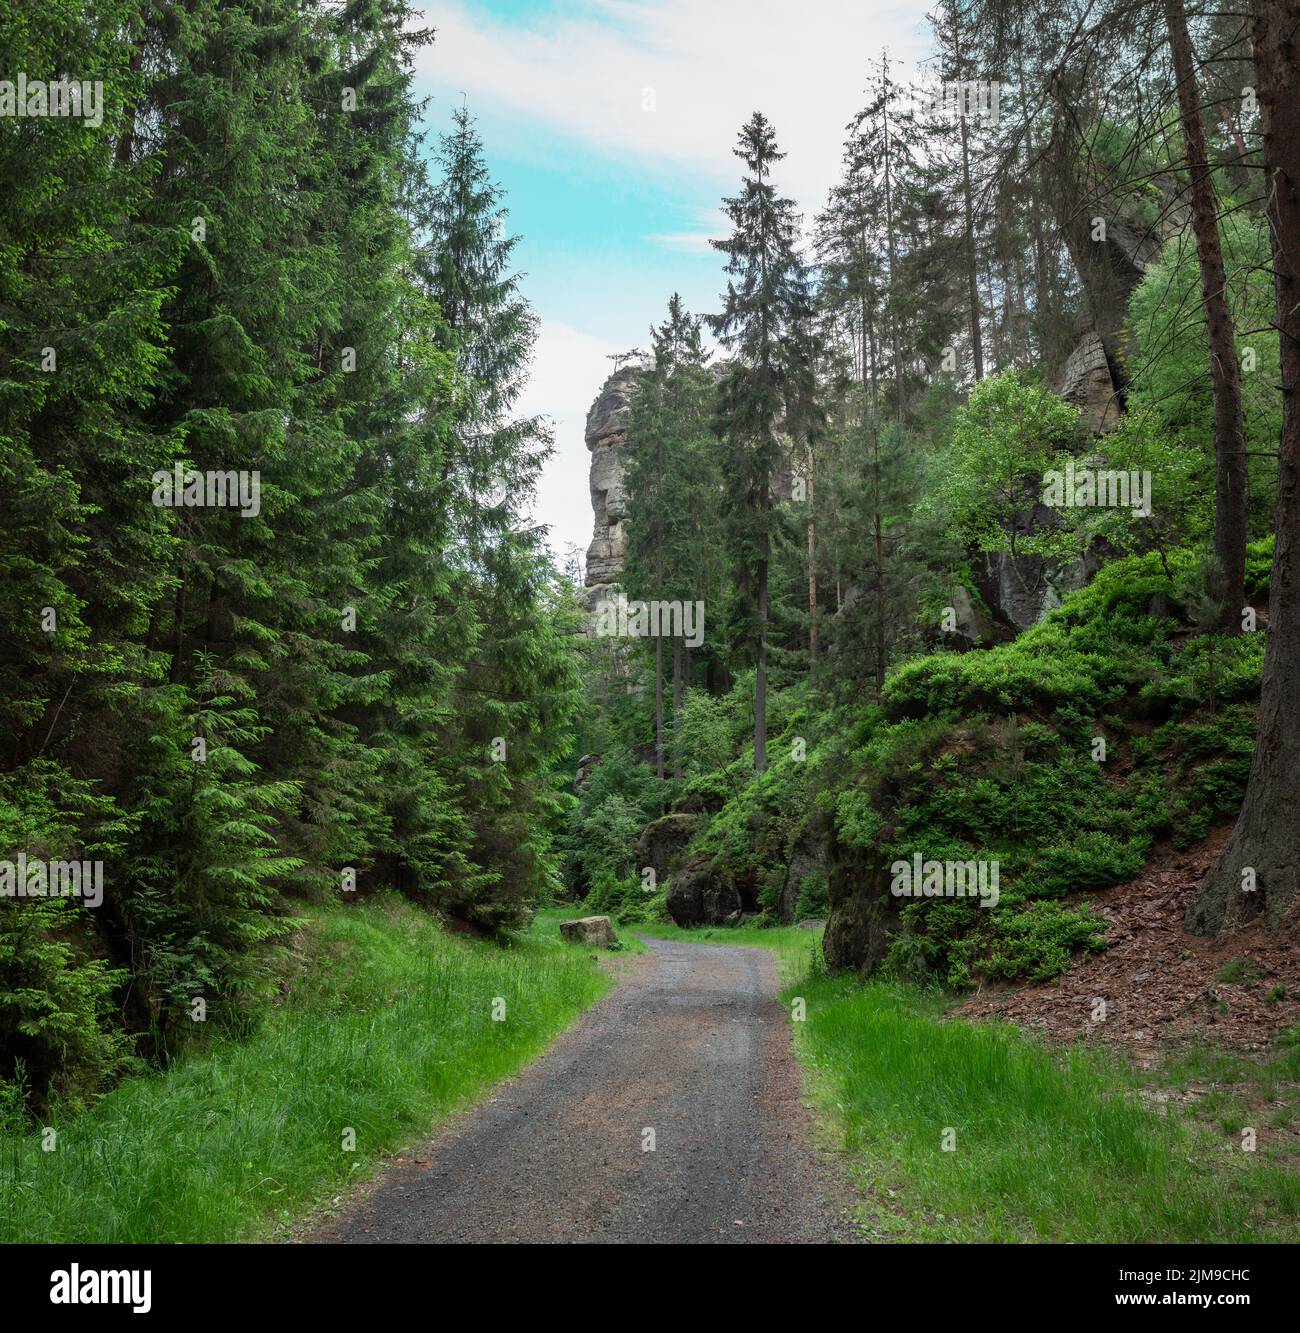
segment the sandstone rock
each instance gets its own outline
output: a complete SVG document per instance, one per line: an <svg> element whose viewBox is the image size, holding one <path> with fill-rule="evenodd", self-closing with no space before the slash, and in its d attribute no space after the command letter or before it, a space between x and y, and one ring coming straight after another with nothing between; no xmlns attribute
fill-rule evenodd
<svg viewBox="0 0 1300 1333"><path fill-rule="evenodd" d="M811 827L804 830L794 842L790 850L779 906L781 920L787 924L793 923L804 883L805 878L811 876L824 876L826 872L827 852L824 835L818 829Z"/></svg>
<svg viewBox="0 0 1300 1333"><path fill-rule="evenodd" d="M599 755L585 754L578 761L573 786L575 792L580 792L588 781L592 772L599 761Z"/></svg>
<svg viewBox="0 0 1300 1333"><path fill-rule="evenodd" d="M630 415L630 406L637 389L637 367L629 364L609 377L588 413L584 440L592 455L589 477L590 494L593 513L593 537L587 553L586 583L589 590L602 585L616 585L622 577L627 547L625 521L627 514L624 487L626 432ZM591 610L601 598L589 598Z"/></svg>
<svg viewBox="0 0 1300 1333"><path fill-rule="evenodd" d="M1095 331L1088 331L1081 339L1067 359L1060 374L1057 391L1060 397L1080 409L1087 429L1094 434L1112 430L1118 423L1120 414L1115 385L1102 339Z"/></svg>
<svg viewBox="0 0 1300 1333"><path fill-rule="evenodd" d="M977 606L968 589L958 584L951 593L951 604L955 613L956 629L950 632L949 637L955 636L968 647L984 646L995 642L994 629L982 607Z"/></svg>
<svg viewBox="0 0 1300 1333"><path fill-rule="evenodd" d="M561 936L567 940L593 947L608 948L617 944L618 940L608 916L593 916L560 922Z"/></svg>
<svg viewBox="0 0 1300 1333"><path fill-rule="evenodd" d="M643 829L636 847L636 867L639 872L647 866L653 867L658 884L665 882L682 858L691 839L700 826L701 820L697 814L676 812L654 821Z"/></svg>
<svg viewBox="0 0 1300 1333"><path fill-rule="evenodd" d="M667 908L675 923L681 926L708 924L724 924L739 920L744 907L737 887L729 878L716 872L711 863L706 861L689 864L672 877L667 896Z"/></svg>
<svg viewBox="0 0 1300 1333"><path fill-rule="evenodd" d="M869 976L884 959L898 926L898 916L888 895L888 885L880 875L863 874L862 867L849 864L840 867L832 873L830 883L830 910L822 943L823 956L830 970L852 969Z"/></svg>

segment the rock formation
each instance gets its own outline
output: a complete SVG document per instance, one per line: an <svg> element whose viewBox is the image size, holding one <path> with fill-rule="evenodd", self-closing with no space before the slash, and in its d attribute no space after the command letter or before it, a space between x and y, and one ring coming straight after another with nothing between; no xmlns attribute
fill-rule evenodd
<svg viewBox="0 0 1300 1333"><path fill-rule="evenodd" d="M625 524L627 513L624 485L626 436L631 402L637 388L637 367L629 365L614 372L605 383L588 413L584 440L591 454L589 481L593 518L593 537L587 552L586 568L587 606L592 609L621 581L627 546Z"/></svg>
<svg viewBox="0 0 1300 1333"><path fill-rule="evenodd" d="M1118 393L1102 338L1094 329L1085 333L1067 359L1059 376L1057 390L1063 399L1080 409L1088 430L1095 434L1109 431L1118 423L1120 415Z"/></svg>

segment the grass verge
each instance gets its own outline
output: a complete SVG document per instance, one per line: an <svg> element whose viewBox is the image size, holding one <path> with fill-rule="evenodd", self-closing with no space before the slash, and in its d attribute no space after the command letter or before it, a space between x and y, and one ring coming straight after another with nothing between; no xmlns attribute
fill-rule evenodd
<svg viewBox="0 0 1300 1333"><path fill-rule="evenodd" d="M542 935L518 938L509 949L446 934L433 919L394 895L383 895L353 906L308 908L288 997L249 1039L221 1039L165 1073L129 1080L65 1123L55 1122L56 1147L43 1152L39 1133L11 1132L0 1137L0 1242L210 1242L258 1239L375 1170L386 1153L430 1131L432 1125L535 1057L611 984L592 963L591 951ZM504 1021L491 1017L496 999L504 1000ZM348 1129L355 1132L355 1150L346 1149Z"/></svg>
<svg viewBox="0 0 1300 1333"><path fill-rule="evenodd" d="M1137 1090L1143 1078L1115 1053L1080 1047L1055 1052L1008 1025L946 1019L943 995L843 976L827 977L809 942L821 933L789 929L691 930L655 926L645 933L676 938L772 947L782 957L787 1012L797 996L805 1000L806 1021L795 1024L796 1049L811 1073L810 1088L832 1146L842 1149L863 1200L857 1219L869 1236L878 1240L970 1242L1044 1241L1086 1243L1293 1241L1300 1238L1300 1181L1282 1141L1259 1121L1256 1151L1242 1152L1239 1128L1219 1134L1191 1109L1169 1102L1153 1108ZM1289 1053L1270 1076L1292 1072Z"/></svg>

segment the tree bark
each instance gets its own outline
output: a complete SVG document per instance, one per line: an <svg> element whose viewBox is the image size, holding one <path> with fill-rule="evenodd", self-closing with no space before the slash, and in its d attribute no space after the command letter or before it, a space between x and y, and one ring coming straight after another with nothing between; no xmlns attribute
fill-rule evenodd
<svg viewBox="0 0 1300 1333"><path fill-rule="evenodd" d="M176 589L174 608L174 619L172 645L172 655L169 673L169 683L176 684L181 681L183 659L184 633L187 599L187 578L183 575Z"/></svg>
<svg viewBox="0 0 1300 1333"><path fill-rule="evenodd" d="M967 123L964 100L958 118L961 156L964 218L964 247L966 252L969 316L975 381L983 380L984 368L977 275L977 269ZM963 77L959 35L954 14L952 31L955 69L957 78Z"/></svg>
<svg viewBox="0 0 1300 1333"><path fill-rule="evenodd" d="M656 768L657 777L662 781L665 776L664 741L663 684L662 655L663 639L661 634L656 634L654 660L655 736Z"/></svg>
<svg viewBox="0 0 1300 1333"><path fill-rule="evenodd" d="M681 635L676 635L673 642L673 779L680 781L682 774L680 730L683 680L683 641Z"/></svg>
<svg viewBox="0 0 1300 1333"><path fill-rule="evenodd" d="M883 95L882 112L884 163L884 178L889 288L887 299L895 380L898 421L901 427L905 419L905 399L901 356L894 299L897 261L893 216L891 148L889 132L888 65L882 56L882 83Z"/></svg>
<svg viewBox="0 0 1300 1333"><path fill-rule="evenodd" d="M1207 332L1212 389L1216 465L1215 524L1216 594L1221 609L1220 626L1227 633L1239 632L1245 596L1244 585L1246 530L1246 473L1244 449L1244 423L1234 325L1226 297L1226 279L1212 175L1209 167L1201 105L1183 0L1164 0L1190 181L1192 227L1196 238Z"/></svg>
<svg viewBox="0 0 1300 1333"><path fill-rule="evenodd" d="M768 586L769 579L768 534L764 528L764 551L757 568L758 638L756 661L754 757L755 772L763 772L766 768L766 721ZM765 482L761 489L760 508L765 524L770 505L769 488Z"/></svg>
<svg viewBox="0 0 1300 1333"><path fill-rule="evenodd" d="M814 463L811 443L806 437L804 444L807 475L807 500L809 508L807 531L809 630L809 678L815 678L818 646L817 623L817 596L814 493Z"/></svg>
<svg viewBox="0 0 1300 1333"><path fill-rule="evenodd" d="M1281 356L1283 407L1269 621L1255 749L1243 807L1234 833L1186 917L1188 929L1211 935L1263 913L1277 927L1300 896L1300 626L1300 384L1300 103L1295 94L1300 85L1300 0L1255 0L1253 40L1257 92L1262 122L1268 223L1270 227Z"/></svg>

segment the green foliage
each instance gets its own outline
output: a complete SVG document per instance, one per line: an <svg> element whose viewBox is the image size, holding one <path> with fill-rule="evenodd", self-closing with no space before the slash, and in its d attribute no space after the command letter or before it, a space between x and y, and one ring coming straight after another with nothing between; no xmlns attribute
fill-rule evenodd
<svg viewBox="0 0 1300 1333"><path fill-rule="evenodd" d="M975 973L990 980L1000 978L1047 981L1065 970L1078 950L1100 950L1105 944L1105 919L1089 910L1075 910L1053 901L1029 901L1018 910L1008 911L989 932L987 942L981 939L978 929L951 950L948 979L949 984L969 984ZM1108 878L1104 872L1090 880L1089 887Z"/></svg>
<svg viewBox="0 0 1300 1333"><path fill-rule="evenodd" d="M639 901L642 896L633 849L644 826L663 812L664 786L649 768L628 751L617 748L603 755L583 787L559 844L566 855L566 879L571 889L580 895L598 892L619 897L625 884L635 885L629 901Z"/></svg>
<svg viewBox="0 0 1300 1333"><path fill-rule="evenodd" d="M1263 636L1213 640L1218 655L1213 701L1207 683L1208 640L1177 618L1180 580L1169 578L1195 563L1191 552L1173 552L1166 559L1155 553L1113 563L1045 620L1012 642L981 653L931 655L899 667L887 680L882 714L861 724L856 749L827 751L826 760L848 779L826 778L834 793L835 837L863 881L919 851L927 858L998 861L1001 902L989 910L967 901L931 900L905 905L889 964L905 976L936 971L949 984L966 985L977 976L1047 979L1065 969L1073 949L1098 947L1098 921L1059 900L1134 878L1158 837L1186 846L1238 807L1249 768ZM1173 614L1147 614L1158 596ZM1253 568L1262 566L1265 543L1252 548ZM1096 740L1106 741L1105 760L1097 761Z"/></svg>
<svg viewBox="0 0 1300 1333"><path fill-rule="evenodd" d="M512 939L508 949L450 934L425 912L394 894L382 893L356 905L306 906L293 953L278 975L285 996L254 1035L240 1042L223 1037L155 1078L128 1080L80 1115L58 1114L59 1151L45 1153L31 1125L9 1125L0 1144L0 1242L40 1235L62 1243L210 1243L269 1238L379 1168L387 1156L535 1057L611 984L592 966L588 950L539 935ZM356 1128L356 1152L339 1151L343 1126ZM492 1021L493 996L505 1000L508 1022Z"/></svg>
<svg viewBox="0 0 1300 1333"><path fill-rule="evenodd" d="M953 531L981 551L1006 551L1013 555L1062 556L1072 554L1077 540L1068 529L1046 528L1023 532L1015 519L1041 496L1044 473L1063 468L1079 432L1079 412L1049 390L1033 384L1012 370L983 379L975 386L966 405L958 410L945 454L935 460L933 482L927 504L945 515Z"/></svg>
<svg viewBox="0 0 1300 1333"><path fill-rule="evenodd" d="M1108 456L1119 466L1149 469L1154 481L1153 509L1161 520L1166 542L1193 545L1213 532L1214 514L1213 412L1198 258L1189 230L1167 240L1159 262L1147 268L1130 301L1127 414L1118 431L1105 442ZM1276 452L1281 422L1279 347L1267 225L1260 215L1237 208L1218 219L1228 280L1226 294L1236 328L1247 450L1256 455ZM1251 536L1267 534L1272 516L1277 463L1266 457L1248 457Z"/></svg>
<svg viewBox="0 0 1300 1333"><path fill-rule="evenodd" d="M127 972L101 955L90 917L96 909L76 897L0 897L0 1111L0 1120L14 1116L29 1092L37 1108L45 1108L52 1097L76 1106L101 1082L133 1067L130 1042L113 1020ZM34 861L104 860L123 828L110 801L95 797L86 782L75 779L55 763L41 759L18 775L0 775L0 844L8 861L21 852Z"/></svg>
<svg viewBox="0 0 1300 1333"><path fill-rule="evenodd" d="M10 506L0 533L0 711L6 724L5 792L61 790L52 811L98 802L95 817L33 815L29 832L83 847L105 837L106 903L92 914L61 904L0 904L25 1031L0 1044L0 1077L12 1079L21 1057L32 1100L110 1082L130 1047L162 1060L222 1026L248 1033L265 1007L280 945L302 900L390 883L438 910L501 933L560 885L555 835L571 801L555 773L566 754L580 685L572 644L580 616L526 514L550 437L544 421L517 412L537 327L511 263L514 246L470 116L460 112L429 167L422 145L414 62L431 37L405 1L337 6L276 0L255 7L201 0L183 9L62 0L34 11L0 2L0 22L16 69L80 71L104 80L105 123L96 130L75 118L8 118L0 142L0 172L9 183L0 224L0 482ZM178 466L258 478L258 512L159 503L157 478ZM209 1004L210 1026L190 1020L195 1000ZM46 783L46 763L76 780Z"/></svg>
<svg viewBox="0 0 1300 1333"><path fill-rule="evenodd" d="M998 863L1000 900L990 908L962 899L927 899L902 905L886 964L893 974L960 987L993 978L1046 980L1061 973L1075 952L1103 946L1102 920L1085 906L1088 892L1133 880L1159 839L1185 847L1237 808L1249 769L1264 636L1208 636L1188 621L1196 553L1175 549L1114 561L1042 622L1010 642L982 652L930 654L900 665L888 675L879 705L836 708L801 685L773 694L770 768L753 775L745 759L751 687L744 677L724 696L692 691L683 710L684 804L709 813L689 848L748 895L769 919L793 901L796 916L824 915L834 895L848 890L880 895L873 910L892 912L900 905L888 896L889 866L913 858ZM582 798L589 812L576 837L585 859L610 868L601 900L619 911L635 870L631 848L652 811L647 801L628 799L648 781L645 769L624 753ZM794 847L805 837L830 850L830 872L787 885ZM1268 541L1251 545L1250 567L1259 592L1266 591ZM807 757L796 760L793 738L803 738Z"/></svg>
<svg viewBox="0 0 1300 1333"><path fill-rule="evenodd" d="M617 879L602 869L597 876L583 904L583 911L590 915L608 915L621 924L632 924L651 919L654 911L656 895L648 894L639 877L633 874Z"/></svg>

